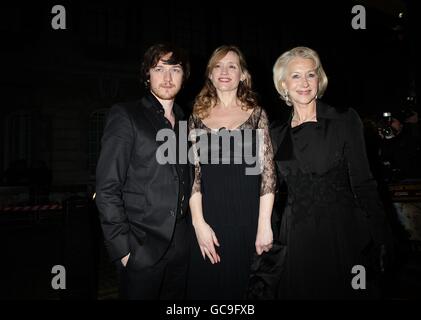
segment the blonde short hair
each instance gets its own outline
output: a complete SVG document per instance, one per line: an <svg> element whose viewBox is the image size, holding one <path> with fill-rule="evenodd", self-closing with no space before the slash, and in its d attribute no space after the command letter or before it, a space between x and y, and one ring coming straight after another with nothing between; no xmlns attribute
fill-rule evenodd
<svg viewBox="0 0 421 320"><path fill-rule="evenodd" d="M291 60L298 57L313 60L316 66L316 72L318 76L318 97L322 97L327 87L328 79L324 70L321 63L319 56L316 51L307 47L300 46L292 49L283 53L276 61L273 68L273 78L274 84L276 89L280 95L281 99L285 101L287 105L292 106L291 102L287 99L285 90L282 86L282 82L285 81L287 67Z"/></svg>

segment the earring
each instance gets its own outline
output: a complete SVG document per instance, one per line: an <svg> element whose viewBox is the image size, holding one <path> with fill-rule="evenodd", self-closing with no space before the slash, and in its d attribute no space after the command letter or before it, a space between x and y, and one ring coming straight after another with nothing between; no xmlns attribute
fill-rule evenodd
<svg viewBox="0 0 421 320"><path fill-rule="evenodd" d="M284 96L283 96L286 102L289 102L288 90L285 90Z"/></svg>

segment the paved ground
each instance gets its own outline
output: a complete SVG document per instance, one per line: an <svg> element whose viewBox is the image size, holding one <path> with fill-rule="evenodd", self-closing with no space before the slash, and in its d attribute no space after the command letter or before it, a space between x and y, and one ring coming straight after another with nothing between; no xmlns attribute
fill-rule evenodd
<svg viewBox="0 0 421 320"><path fill-rule="evenodd" d="M63 220L63 215L51 215L40 220L0 221L0 241L2 248L2 271L0 275L0 299L117 299L117 277L113 266L108 260L97 225L97 221L85 213L72 216L72 219ZM397 300L410 299L421 299L421 247L417 243L401 242L398 249L397 260L394 272L390 274L385 290L387 299ZM51 281L56 274L52 274L53 265L63 265L66 269L66 290L54 290L51 286Z"/></svg>
<svg viewBox="0 0 421 320"><path fill-rule="evenodd" d="M0 242L2 246L2 271L0 275L0 299L117 299L117 278L113 266L109 261L99 233L94 227L92 221L82 214L66 220L62 213L55 213L41 219L22 219L15 221L0 216ZM66 277L66 290L53 290L51 282L59 274L51 272L55 265L61 265L65 267Z"/></svg>

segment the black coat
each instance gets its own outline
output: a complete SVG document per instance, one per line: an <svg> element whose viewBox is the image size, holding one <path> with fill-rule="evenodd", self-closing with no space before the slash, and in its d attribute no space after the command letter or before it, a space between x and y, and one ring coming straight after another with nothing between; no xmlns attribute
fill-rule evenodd
<svg viewBox="0 0 421 320"><path fill-rule="evenodd" d="M177 170L174 164L159 164L156 158L157 149L163 143L155 141L158 130L163 129L162 118L154 104L153 97L147 96L136 102L115 105L110 109L101 143L101 150L96 173L96 203L98 208L106 246L112 260L120 259L130 252L129 265L137 269L154 265L164 254L169 246L175 227L178 202L179 184ZM174 113L179 120L183 117L180 107L174 104ZM184 211L186 211L188 201L184 201L185 205Z"/></svg>
<svg viewBox="0 0 421 320"><path fill-rule="evenodd" d="M376 182L371 175L366 154L362 124L358 114L352 109L339 111L317 100L317 123L307 123L292 129L290 125L291 118L285 123L272 125L271 134L279 180L286 181L288 188L288 196L287 203L282 215L279 240L275 242L272 250L256 258L252 266L248 297L254 299L267 299L279 297L313 299L353 297L359 293L351 288L352 266L361 265L369 269L369 295L376 295L377 276L384 265L383 249L389 242L389 229L386 222L383 206L379 199Z"/></svg>
<svg viewBox="0 0 421 320"><path fill-rule="evenodd" d="M273 124L271 134L278 174L278 178L282 181L284 174L282 170L284 161L287 161L295 156L309 170L314 170L316 174L321 175L327 172L341 160L345 161L348 168L348 177L356 201L369 217L371 236L375 243L379 244L389 241L389 228L385 220L385 215L383 205L380 200L377 188L377 184L371 173L366 153L363 126L359 115L352 109L336 109L318 100L316 110L318 122L317 126L318 142L318 154L313 156L305 154L306 146L299 147L300 151L293 155L293 147L290 132L290 126L291 118L283 124ZM308 163L310 158L312 163Z"/></svg>

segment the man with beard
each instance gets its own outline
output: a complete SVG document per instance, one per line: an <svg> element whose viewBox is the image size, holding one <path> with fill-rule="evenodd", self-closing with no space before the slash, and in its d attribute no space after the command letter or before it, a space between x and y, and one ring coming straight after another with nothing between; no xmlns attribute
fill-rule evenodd
<svg viewBox="0 0 421 320"><path fill-rule="evenodd" d="M172 130L174 135L178 136L178 122L183 119L182 109L174 102L176 96L190 72L187 58L182 50L169 44L157 44L150 47L145 53L141 69L143 82L148 92L140 101L117 104L110 109L101 143L101 150L96 173L96 202L99 212L105 243L112 261L116 263L120 278L120 297L124 299L181 299L184 295L189 249L186 216L191 187L187 163L159 163L157 154L160 143L155 139L159 130Z"/></svg>

